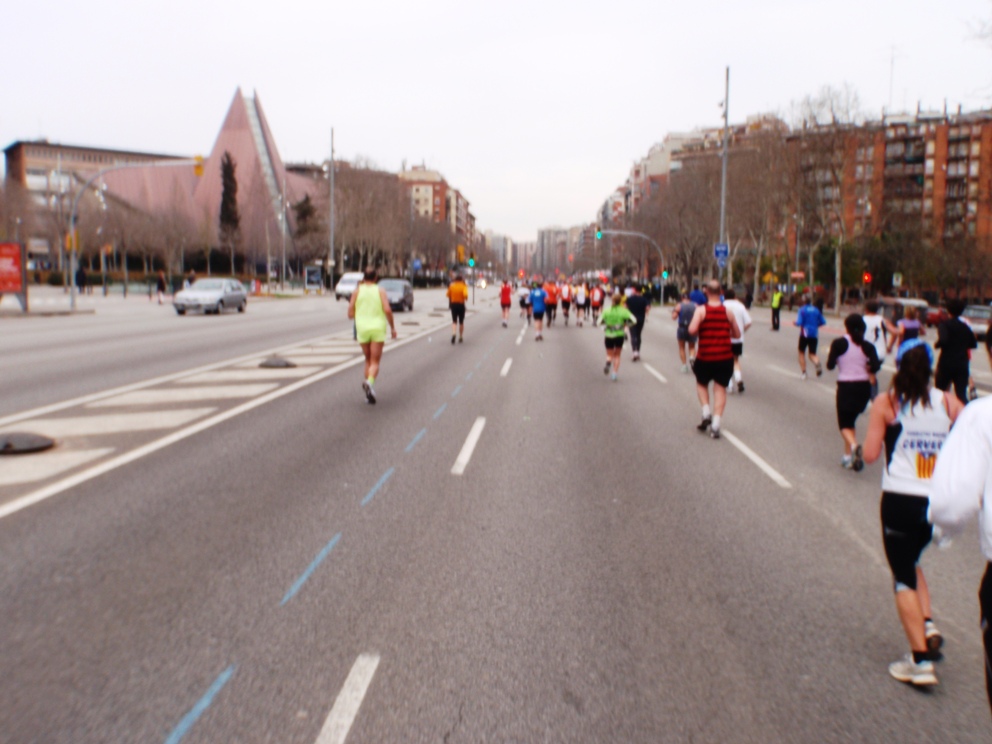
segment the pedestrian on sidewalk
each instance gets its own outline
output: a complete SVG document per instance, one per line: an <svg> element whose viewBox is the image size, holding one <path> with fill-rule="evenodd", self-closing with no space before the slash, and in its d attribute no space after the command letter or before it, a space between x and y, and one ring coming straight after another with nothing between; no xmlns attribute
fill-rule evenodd
<svg viewBox="0 0 992 744"><path fill-rule="evenodd" d="M682 373L687 374L695 363L696 343L697 337L689 334L689 326L694 316L697 305L691 300L688 292L683 292L681 301L673 308L672 319L677 321L677 340Z"/></svg>
<svg viewBox="0 0 992 744"><path fill-rule="evenodd" d="M688 330L690 336L699 336L698 351L694 367L697 386L697 394L702 410L702 420L697 429L702 432L709 431L710 436L715 439L720 437L721 422L727 400L727 388L733 376L733 354L731 344L731 336L742 334L734 315L721 304L721 284L716 280L711 280L706 286L707 303L696 308ZM710 409L709 382L714 382L713 405Z"/></svg>
<svg viewBox="0 0 992 744"><path fill-rule="evenodd" d="M356 337L361 346L365 359L363 388L368 404L375 404L377 399L374 388L386 337L387 323L393 340L397 338L393 315L385 290L378 286L378 271L370 267L364 271L363 279L352 294L349 304L347 318L354 320Z"/></svg>
<svg viewBox="0 0 992 744"><path fill-rule="evenodd" d="M449 308L452 320L452 329L451 344L455 345L457 337L459 344L463 342L466 305L469 295L469 291L462 274L458 273L448 287L446 294L449 301Z"/></svg>
<svg viewBox="0 0 992 744"><path fill-rule="evenodd" d="M992 709L992 516L992 409L992 396L969 403L959 415L941 450L930 484L929 505L933 525L949 537L956 535L972 517L979 515L981 550L987 562L986 569L979 590L980 615L985 655L985 669L987 696Z"/></svg>
<svg viewBox="0 0 992 744"><path fill-rule="evenodd" d="M836 400L837 421L844 444L844 454L841 461L842 467L861 472L864 464L862 447L857 444L856 421L859 415L864 412L872 398L872 382L881 365L873 345L865 339L865 323L861 316L855 313L845 319L846 334L834 340L830 348L827 363L827 370L838 369Z"/></svg>
<svg viewBox="0 0 992 744"><path fill-rule="evenodd" d="M626 299L625 306L635 319L635 323L630 329L630 334L632 354L632 361L637 362L640 358L640 353L643 329L650 309L650 299L642 294L639 287L635 284L630 287L630 293Z"/></svg>
<svg viewBox="0 0 992 744"><path fill-rule="evenodd" d="M977 348L977 341L973 330L960 319L966 306L964 300L954 299L947 302L947 307L950 317L939 324L935 348L940 350L940 355L936 365L935 380L935 387L943 391L949 391L953 385L955 395L965 404L969 401L968 393L970 374L970 351Z"/></svg>
<svg viewBox="0 0 992 744"><path fill-rule="evenodd" d="M938 684L933 661L942 644L942 637L933 620L928 585L919 563L920 556L932 539L933 530L928 518L931 478L942 446L963 406L956 397L932 388L930 384L933 362L932 350L923 340L913 339L899 347L891 391L878 396L872 404L864 451L864 460L870 464L885 454L882 482L881 513L883 544L894 581L896 607L910 646L910 655L889 665L889 672L895 679L917 686L930 686Z"/></svg>
<svg viewBox="0 0 992 744"><path fill-rule="evenodd" d="M728 287L724 294L724 305L734 316L740 331L739 335L732 336L731 343L734 361L733 379L728 389L728 393L744 393L745 389L742 378L741 357L743 353L744 335L752 324L752 319L744 303L737 299L735 289Z"/></svg>
<svg viewBox="0 0 992 744"><path fill-rule="evenodd" d="M822 366L817 355L818 343L818 333L821 326L826 325L826 321L820 309L813 304L811 293L805 296L805 304L800 309L796 319L794 325L800 328L800 333L798 347L798 357L802 380L807 380L807 370L806 355L808 351L809 360L815 365L817 378L822 375Z"/></svg>
<svg viewBox="0 0 992 744"><path fill-rule="evenodd" d="M776 288L772 295L770 306L771 306L772 322L771 330L776 331L780 331L780 315L783 298L783 292L778 288Z"/></svg>
<svg viewBox="0 0 992 744"><path fill-rule="evenodd" d="M612 296L610 308L604 311L601 319L604 330L606 354L606 363L604 367L604 374L610 374L611 380L616 382L621 360L621 355L626 333L626 328L636 326L637 319L624 305L624 297L619 291Z"/></svg>
<svg viewBox="0 0 992 744"><path fill-rule="evenodd" d="M166 278L163 270L159 270L157 277L157 288L158 304L162 305L166 291Z"/></svg>

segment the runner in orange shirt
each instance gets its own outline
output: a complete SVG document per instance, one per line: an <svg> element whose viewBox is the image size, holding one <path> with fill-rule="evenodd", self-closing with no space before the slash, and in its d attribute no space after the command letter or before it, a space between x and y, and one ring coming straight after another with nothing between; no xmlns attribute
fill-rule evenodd
<svg viewBox="0 0 992 744"><path fill-rule="evenodd" d="M554 324L558 303L558 289L557 285L554 281L548 280L543 287L547 295L545 303L546 305L546 317L547 321L546 325L549 327Z"/></svg>

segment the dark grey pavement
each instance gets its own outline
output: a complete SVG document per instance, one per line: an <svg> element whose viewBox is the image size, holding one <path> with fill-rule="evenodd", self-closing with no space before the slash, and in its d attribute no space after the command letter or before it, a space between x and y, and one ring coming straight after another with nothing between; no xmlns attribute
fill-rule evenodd
<svg viewBox="0 0 992 744"><path fill-rule="evenodd" d="M363 403L356 367L326 378L0 520L0 730L10 742L166 741L315 742L358 655L371 652L381 659L347 739L351 742L570 742L989 741L992 726L984 694L976 593L982 565L973 533L945 552L930 548L924 560L947 645L937 690L922 694L890 679L885 666L906 650L879 541L877 465L857 474L841 470L830 380L800 382L794 375L794 331L772 334L759 324L747 336L745 359L746 394L730 398L724 427L790 485L783 488L727 439L715 442L695 432L698 416L692 379L679 373L672 321L657 312L649 317L641 364L625 359L617 384L604 377L601 329L555 326L536 344L529 332L518 345L519 320L502 330L490 291L479 293L464 345L450 346L446 328L385 354L375 407ZM482 416L486 425L463 475L450 472L473 425Z"/></svg>

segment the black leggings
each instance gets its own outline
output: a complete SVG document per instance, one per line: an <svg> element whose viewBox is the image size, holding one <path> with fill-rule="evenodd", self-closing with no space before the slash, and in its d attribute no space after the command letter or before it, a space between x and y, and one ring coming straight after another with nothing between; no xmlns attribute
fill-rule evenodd
<svg viewBox="0 0 992 744"><path fill-rule="evenodd" d="M983 642L985 654L985 667L987 694L989 701L990 709L992 709L992 563L989 563L980 586L979 595L981 614L981 625L983 636Z"/></svg>
<svg viewBox="0 0 992 744"><path fill-rule="evenodd" d="M645 323L641 321L630 327L631 350L635 352L640 352L642 331Z"/></svg>
<svg viewBox="0 0 992 744"><path fill-rule="evenodd" d="M926 518L930 500L926 497L888 492L883 492L881 502L881 517L884 549L894 578L896 592L904 587L915 591L917 587L916 569L922 552L932 539L932 527Z"/></svg>

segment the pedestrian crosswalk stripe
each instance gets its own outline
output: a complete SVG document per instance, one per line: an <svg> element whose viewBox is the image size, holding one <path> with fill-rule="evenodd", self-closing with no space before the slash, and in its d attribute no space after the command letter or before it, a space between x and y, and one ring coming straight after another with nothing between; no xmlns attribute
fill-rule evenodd
<svg viewBox="0 0 992 744"><path fill-rule="evenodd" d="M278 384L267 384L221 385L197 387L176 387L140 390L134 391L110 398L91 403L86 407L104 407L159 404L191 401L248 398L260 396L277 388Z"/></svg>
<svg viewBox="0 0 992 744"><path fill-rule="evenodd" d="M212 413L218 409L211 407L178 409L55 418L41 418L20 422L16 426L8 427L9 430L28 430L52 438L114 434L125 432L161 430L180 426Z"/></svg>
<svg viewBox="0 0 992 744"><path fill-rule="evenodd" d="M315 355L303 356L295 356L291 353L282 353L279 357L303 366L308 365L314 366L318 365L323 366L328 366L352 359L356 356L356 353L320 356ZM249 361L237 365L237 368L256 368L267 358L260 357Z"/></svg>
<svg viewBox="0 0 992 744"><path fill-rule="evenodd" d="M184 384L252 382L267 379L293 379L306 376L319 370L319 366L300 366L293 368L257 368L253 369L240 369L220 370L202 373L175 381Z"/></svg>
<svg viewBox="0 0 992 744"><path fill-rule="evenodd" d="M113 448L94 449L45 453L41 456L8 456L4 458L4 466L0 470L0 487L27 483L58 475L66 471L80 466L113 452Z"/></svg>

